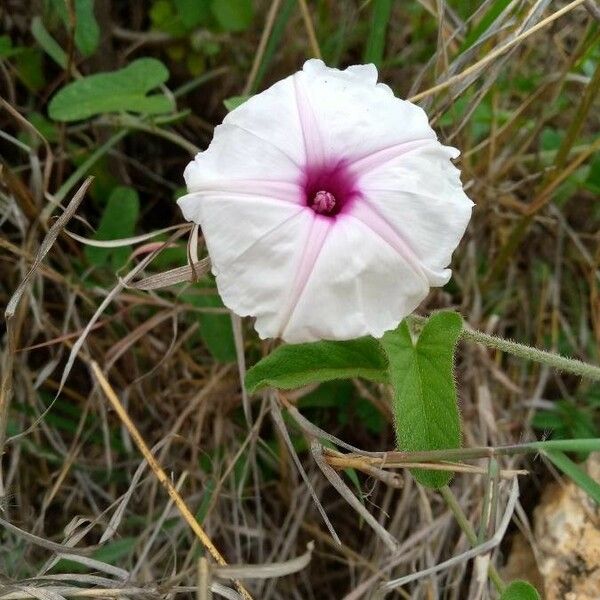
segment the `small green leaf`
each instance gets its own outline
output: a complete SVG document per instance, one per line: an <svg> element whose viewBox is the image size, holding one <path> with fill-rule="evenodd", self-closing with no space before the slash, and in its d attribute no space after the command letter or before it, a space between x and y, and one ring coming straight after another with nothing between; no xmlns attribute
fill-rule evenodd
<svg viewBox="0 0 600 600"><path fill-rule="evenodd" d="M154 58L140 58L120 70L91 75L73 82L61 89L51 100L48 110L50 118L59 121L73 121L85 119L95 115L109 112L126 111L153 114L166 113L173 109L171 101L163 94L147 95L149 91L164 83L170 75L164 64Z"/></svg>
<svg viewBox="0 0 600 600"><path fill-rule="evenodd" d="M392 7L394 0L374 0L373 4L370 30L365 49L364 58L364 63L374 63L377 67L381 64L384 55L386 35Z"/></svg>
<svg viewBox="0 0 600 600"><path fill-rule="evenodd" d="M283 0L282 4L280 7L276 18L260 64L253 84L249 91L254 93L260 88L263 79L273 61L274 57L278 56L281 41L285 36L288 23L295 11L297 6L297 0Z"/></svg>
<svg viewBox="0 0 600 600"><path fill-rule="evenodd" d="M196 318L199 324L199 335L211 354L217 361L222 363L235 362L237 358L236 350L231 319L230 314L199 313ZM184 301L188 302L194 306L201 308L206 307L222 307L224 306L220 298L215 291L214 295L206 294L184 293L179 297ZM208 284L214 286L214 284L205 279Z"/></svg>
<svg viewBox="0 0 600 600"><path fill-rule="evenodd" d="M0 58L9 58L18 54L23 51L23 47L13 47L11 38L7 35L0 35Z"/></svg>
<svg viewBox="0 0 600 600"><path fill-rule="evenodd" d="M47 30L39 16L34 16L31 22L31 33L40 46L56 63L64 69L67 65L67 55L63 49Z"/></svg>
<svg viewBox="0 0 600 600"><path fill-rule="evenodd" d="M174 0L174 5L177 11L180 21L190 30L205 22L207 17L207 13L209 13L208 0Z"/></svg>
<svg viewBox="0 0 600 600"><path fill-rule="evenodd" d="M584 183L584 186L593 193L600 195L600 153L597 153L591 162L587 177Z"/></svg>
<svg viewBox="0 0 600 600"><path fill-rule="evenodd" d="M494 21L509 4L510 0L496 0L490 7L480 20L469 32L465 37L460 52L463 52L474 44L486 31L490 27Z"/></svg>
<svg viewBox="0 0 600 600"><path fill-rule="evenodd" d="M398 447L403 451L423 451L456 448L460 447L460 419L457 404L457 397L453 374L453 361L454 349L462 328L462 318L455 312L439 312L429 318L415 343L412 338L405 320L396 331L386 333L381 341L389 362L389 378L394 390L393 406ZM413 469L413 475L421 484L436 488L443 486L451 479L451 473Z"/></svg>
<svg viewBox="0 0 600 600"><path fill-rule="evenodd" d="M24 48L22 52L18 53L14 58L16 70L19 78L28 89L33 92L39 91L45 84L45 75L43 65L43 54L38 48Z"/></svg>
<svg viewBox="0 0 600 600"><path fill-rule="evenodd" d="M253 17L253 7L252 0L212 0L211 7L212 12L219 25L226 31L235 32L244 31L251 25Z"/></svg>
<svg viewBox="0 0 600 600"><path fill-rule="evenodd" d="M113 240L130 237L134 234L135 228L139 213L139 201L137 192L132 188L121 186L114 188L109 198L94 238L98 240ZM97 266L104 266L110 262L112 268L116 270L125 264L131 252L131 246L112 248L105 248L86 246L85 253L90 263Z"/></svg>
<svg viewBox="0 0 600 600"><path fill-rule="evenodd" d="M75 10L76 22L74 38L75 44L81 53L86 57L92 55L97 48L100 40L100 30L94 14L94 0L75 0Z"/></svg>
<svg viewBox="0 0 600 600"><path fill-rule="evenodd" d="M540 597L536 589L529 583L521 580L517 580L510 583L501 594L500 600L540 600Z"/></svg>
<svg viewBox="0 0 600 600"><path fill-rule="evenodd" d="M248 100L251 96L246 95L244 96L233 96L224 100L223 103L226 109L230 112L238 107Z"/></svg>
<svg viewBox="0 0 600 600"><path fill-rule="evenodd" d="M250 394L266 387L285 389L293 389L311 383L348 378L360 377L380 382L387 382L386 359L379 345L374 339L365 337L354 340L338 342L326 341L303 344L281 346L246 372L245 384Z"/></svg>
<svg viewBox="0 0 600 600"><path fill-rule="evenodd" d="M92 558L109 564L118 565L124 561L132 552L139 540L137 537L125 537L106 544L97 548L92 554ZM82 573L86 572L86 567L80 563L75 562L67 559L61 559L55 565L54 570L59 573Z"/></svg>

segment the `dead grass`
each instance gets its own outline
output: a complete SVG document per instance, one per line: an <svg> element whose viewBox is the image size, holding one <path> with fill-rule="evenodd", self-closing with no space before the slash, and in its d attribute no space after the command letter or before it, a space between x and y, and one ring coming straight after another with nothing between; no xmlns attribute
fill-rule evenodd
<svg viewBox="0 0 600 600"><path fill-rule="evenodd" d="M385 426L370 431L356 414L344 423L337 407L310 412L314 423L298 420L293 404L302 405L302 391L282 401L269 393L248 399L241 391L240 374L266 352L247 323L235 322L238 364L216 362L199 336L199 315L222 310L190 304L179 287L153 288L133 283L177 265L159 261L167 242L181 246L187 225L147 248L120 273L90 272L81 246L63 227L89 237L85 222L98 223L97 203L69 201L90 173L100 194L107 176L137 188L144 202L138 234L182 222L172 198L192 146L206 147L212 126L222 118L221 100L254 86L259 68L251 68L257 46L266 52L260 22L272 23L286 3L263 1L253 29L227 39L227 47L207 68L205 82L178 96L179 107L192 109L185 118L158 131L142 122L128 132L113 118L60 127L58 139L48 142L22 119L43 108L65 73L50 63L46 86L34 94L26 91L10 61L0 60L3 94L2 129L0 297L8 310L2 360L0 440L3 444L0 484L0 599L209 597L206 583L212 579L214 596L237 598L231 578L265 575L264 565L275 563L270 578L245 580L236 586L258 599L374 598L379 584L421 571L432 573L396 588L387 597L461 600L496 597L485 576L488 564L503 565L507 545L501 541L474 561L460 558L471 546L441 495L419 487L404 468L391 471L363 460L354 481L334 468L348 466L314 441L326 433L373 454L394 448L386 389L355 381L352 394L374 406ZM448 306L457 307L473 327L596 362L600 331L598 207L592 192L577 179L596 154L598 62L598 32L593 9L582 3L510 2L482 39L459 55L468 28L464 16L445 3L422 1L411 6L394 4L381 76L402 96L415 95L432 116L441 137L461 149L463 180L478 209L454 260L452 285L432 293L422 311ZM461 344L457 367L466 446L497 446L535 438L530 422L535 412L564 399L576 405L591 392L590 384L471 345ZM262 86L293 70L310 54L332 55L340 22L347 28L339 53L342 64L358 60L371 7L357 3L302 3L293 12ZM77 67L84 73L113 68L137 55L160 54L168 39L146 29L138 6L101 11L104 52ZM510 524L531 538L529 516L551 472L541 460L512 456L501 459L502 470L528 469L517 500L508 481L499 483L497 523L508 502ZM458 505L475 530L486 510L487 462L479 461L480 472L466 467L451 484ZM141 456L132 428L110 408L105 390L112 390L166 475L169 494ZM12 3L0 16L6 32L28 45L31 9ZM216 573L202 560L208 540L228 563L251 565L242 571ZM87 171L73 165L75 141L81 153L105 144L106 154ZM190 78L173 59L171 90ZM207 285L184 284L197 294L215 294ZM191 511L185 521L176 508L180 501ZM473 19L477 22L493 2L485 2ZM312 558L305 547L314 540ZM485 539L493 538L493 520ZM587 76L579 67L590 62Z"/></svg>

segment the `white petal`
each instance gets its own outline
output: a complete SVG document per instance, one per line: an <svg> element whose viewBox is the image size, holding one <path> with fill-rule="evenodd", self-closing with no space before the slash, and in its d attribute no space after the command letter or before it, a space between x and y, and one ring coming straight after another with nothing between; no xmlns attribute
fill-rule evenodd
<svg viewBox="0 0 600 600"><path fill-rule="evenodd" d="M310 122L312 114L321 138L320 143L328 160L354 161L382 149L398 147L408 142L436 140L435 134L429 125L427 117L421 108L411 103L394 97L387 86L376 85L376 68L372 65L358 65L342 71L325 67L320 61L311 60L306 63L303 70L295 75L296 89L300 91L298 102L302 122Z"/></svg>
<svg viewBox="0 0 600 600"><path fill-rule="evenodd" d="M232 263L237 262L254 247L268 253L263 240L269 240L269 236L301 212L310 210L303 206L270 198L232 193L228 192L204 194L196 193L189 194L179 199L180 206L186 219L200 223L207 246L215 274L225 272L230 268ZM260 264L256 267L260 270Z"/></svg>
<svg viewBox="0 0 600 600"><path fill-rule="evenodd" d="M215 128L213 139L208 149L198 154L193 161L189 163L183 173L189 192L199 191L207 186L215 186L223 182L231 182L247 180L297 182L300 177L300 169L290 156L267 140L254 133L229 124L221 124ZM244 184L237 188L244 191Z"/></svg>
<svg viewBox="0 0 600 600"><path fill-rule="evenodd" d="M323 61L319 59L309 59L304 64L302 70L306 73L315 78L337 77L342 80L374 85L377 83L378 73L375 64L364 64L348 66L344 71L327 67Z"/></svg>
<svg viewBox="0 0 600 600"><path fill-rule="evenodd" d="M441 278L450 262L452 253L463 235L471 215L473 204L463 191L459 171L448 159L457 155L457 150L436 143L407 153L398 158L386 162L364 174L358 182L366 201L407 244L423 266L431 271L430 279L431 285L441 285L432 278L436 272Z"/></svg>
<svg viewBox="0 0 600 600"><path fill-rule="evenodd" d="M234 126L251 133L279 149L299 166L305 162L305 154L302 142L302 133L294 86L293 76L289 76L259 94L252 97L226 116L223 123L227 125Z"/></svg>
<svg viewBox="0 0 600 600"><path fill-rule="evenodd" d="M225 248L225 242L217 242L216 248L214 241L210 250L211 258L218 260L213 269L216 276L217 287L225 305L241 316L257 316L255 327L261 338L278 337L282 318L282 309L286 306L305 247L304 242L314 220L314 213L309 209L300 209L293 215L263 235L257 235L249 246L245 240L246 249L233 260L228 260L233 253ZM215 222L216 230L222 232L222 226ZM219 257L224 257L224 261L220 262Z"/></svg>
<svg viewBox="0 0 600 600"><path fill-rule="evenodd" d="M285 341L295 343L325 339L351 339L365 335L382 336L385 331L392 329L424 299L430 289L426 282L389 243L376 234L360 221L348 215L340 215L330 229L312 269L281 334Z"/></svg>

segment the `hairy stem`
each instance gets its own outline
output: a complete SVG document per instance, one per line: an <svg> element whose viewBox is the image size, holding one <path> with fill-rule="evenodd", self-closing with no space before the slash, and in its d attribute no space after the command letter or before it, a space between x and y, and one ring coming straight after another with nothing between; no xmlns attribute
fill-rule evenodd
<svg viewBox="0 0 600 600"><path fill-rule="evenodd" d="M570 358L506 339L481 332L464 325L461 334L462 339L482 344L490 348L509 353L515 356L543 364L564 372L570 373L596 381L600 381L600 367L575 359ZM408 319L421 326L425 322L426 318L412 314Z"/></svg>

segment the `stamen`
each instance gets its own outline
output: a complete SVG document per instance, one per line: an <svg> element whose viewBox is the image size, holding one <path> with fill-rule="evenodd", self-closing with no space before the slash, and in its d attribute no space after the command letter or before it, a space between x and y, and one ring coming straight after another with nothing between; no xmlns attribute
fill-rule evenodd
<svg viewBox="0 0 600 600"><path fill-rule="evenodd" d="M329 192L321 190L316 193L313 200L311 207L316 213L321 214L330 214L336 205L336 199L334 195Z"/></svg>

